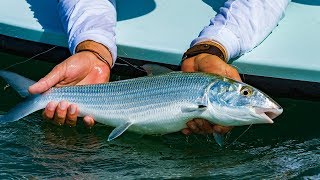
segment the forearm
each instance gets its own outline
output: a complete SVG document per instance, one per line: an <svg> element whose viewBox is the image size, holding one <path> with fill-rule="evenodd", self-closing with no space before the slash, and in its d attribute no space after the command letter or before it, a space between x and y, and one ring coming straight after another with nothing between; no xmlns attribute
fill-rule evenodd
<svg viewBox="0 0 320 180"><path fill-rule="evenodd" d="M224 7L220 8L220 12L210 21L210 25L204 28L201 32L198 38L193 41L191 45L210 40L220 43L226 50L228 55L228 59L231 59L251 50L262 42L271 32L277 25L284 15L284 12L290 0L258 0L254 1L240 0L230 0L225 3Z"/></svg>
<svg viewBox="0 0 320 180"><path fill-rule="evenodd" d="M96 43L97 46L102 45L106 47L105 51L110 51L113 61L112 66L116 60L117 54L117 49L115 39L116 13L115 4L115 0L60 0L58 4L58 11L64 28L68 35L68 42L69 48L72 54L74 54L78 45L83 42L85 43L90 42L89 45L91 46ZM104 52L103 48L99 48L99 53L104 54L109 54Z"/></svg>

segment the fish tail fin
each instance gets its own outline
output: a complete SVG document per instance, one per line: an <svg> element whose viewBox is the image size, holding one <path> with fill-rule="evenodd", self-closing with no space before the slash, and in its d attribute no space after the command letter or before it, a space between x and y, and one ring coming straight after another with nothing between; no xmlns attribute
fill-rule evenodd
<svg viewBox="0 0 320 180"><path fill-rule="evenodd" d="M18 104L7 113L4 115L0 116L0 123L4 123L13 122L18 120L38 110L45 108L46 104L47 103L43 101L39 101L41 100L41 95L36 95L28 97L25 101L24 101Z"/></svg>
<svg viewBox="0 0 320 180"><path fill-rule="evenodd" d="M29 92L28 91L29 86L33 85L36 82L34 81L29 79L15 73L7 71L1 70L0 71L0 77L2 77L14 90L18 92L20 96L25 98L26 97L30 96Z"/></svg>
<svg viewBox="0 0 320 180"><path fill-rule="evenodd" d="M39 95L30 95L28 91L29 86L30 86L36 82L12 72L0 70L0 77L2 77L12 88L18 92L20 96L25 97L27 97L25 101L22 102L17 105L6 114L1 116L0 117L0 123L3 123L16 121L32 113L45 107L45 106L47 102L41 100L42 95L38 94Z"/></svg>

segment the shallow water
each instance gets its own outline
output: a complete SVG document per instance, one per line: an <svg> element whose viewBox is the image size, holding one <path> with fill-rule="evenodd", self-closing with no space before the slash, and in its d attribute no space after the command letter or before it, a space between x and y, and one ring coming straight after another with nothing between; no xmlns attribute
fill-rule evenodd
<svg viewBox="0 0 320 180"><path fill-rule="evenodd" d="M320 179L320 149L319 112L320 102L300 101L289 99L276 99L286 111L277 119L273 125L255 125L240 138L236 142L232 143L247 127L235 128L227 139L227 148L218 147L211 136L194 135L186 137L178 133L158 137L150 136L141 136L130 132L109 143L106 138L113 129L99 124L90 129L85 128L81 122L76 128L60 127L44 122L41 118L41 112L37 112L17 122L0 125L0 179L17 178L82 178L86 179L109 178L123 179L144 178L177 178L194 177L198 178L255 179ZM35 79L39 78L53 66L36 61L16 66L10 70L16 71ZM21 100L12 89L3 90L4 82L0 80L0 110L4 112ZM1 59L12 59L11 63L23 59L18 57L8 56L4 54L0 54ZM1 68L9 66L7 64L3 64Z"/></svg>

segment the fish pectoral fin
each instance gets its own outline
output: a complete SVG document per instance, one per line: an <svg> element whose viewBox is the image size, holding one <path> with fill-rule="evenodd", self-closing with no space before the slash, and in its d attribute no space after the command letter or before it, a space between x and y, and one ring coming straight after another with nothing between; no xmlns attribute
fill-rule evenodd
<svg viewBox="0 0 320 180"><path fill-rule="evenodd" d="M208 103L207 102L207 96L206 94L203 96L198 98L191 107L184 107L181 109L183 113L184 112L188 112L201 111L205 111L207 108Z"/></svg>
<svg viewBox="0 0 320 180"><path fill-rule="evenodd" d="M108 138L108 141L110 141L118 137L126 131L133 123L131 122L127 122L115 128L110 134Z"/></svg>
<svg viewBox="0 0 320 180"><path fill-rule="evenodd" d="M181 110L183 112L191 112L200 111L204 111L208 108L207 107L206 105L205 105L200 104L196 105L192 107L182 107Z"/></svg>

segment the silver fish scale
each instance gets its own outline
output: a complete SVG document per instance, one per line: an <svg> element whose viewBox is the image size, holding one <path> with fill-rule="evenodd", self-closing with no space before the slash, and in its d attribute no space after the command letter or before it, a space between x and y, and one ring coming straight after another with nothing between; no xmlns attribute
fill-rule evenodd
<svg viewBox="0 0 320 180"><path fill-rule="evenodd" d="M76 103L79 107L80 113L85 115L89 114L94 117L97 121L108 125L117 126L124 121L129 119L133 119L143 124L149 118L148 123L153 123L153 126L162 126L162 129L155 130L154 127L147 126L141 127L136 127L136 131L144 131L145 134L149 130L165 132L169 129L163 129L163 125L171 121L175 121L182 117L177 116L181 111L181 106L187 106L191 104L195 104L198 99L203 96L204 90L209 84L217 78L217 76L202 74L204 73L187 73L175 72L159 76L138 78L121 81L112 82L105 84L66 87L60 88L53 88L50 92L45 94L43 98L56 101L66 100L72 103ZM111 123L110 119L115 119ZM104 121L109 118L108 122ZM134 125L131 129L135 129ZM177 126L182 126L182 122L181 124Z"/></svg>

